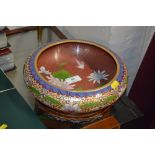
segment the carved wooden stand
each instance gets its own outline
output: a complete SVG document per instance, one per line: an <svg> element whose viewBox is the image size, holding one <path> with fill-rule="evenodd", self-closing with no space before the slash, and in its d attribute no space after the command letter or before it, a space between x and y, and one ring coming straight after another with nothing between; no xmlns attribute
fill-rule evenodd
<svg viewBox="0 0 155 155"><path fill-rule="evenodd" d="M71 129L115 129L113 128L118 129L120 128L120 124L119 123L114 116L110 114L111 107L106 108L102 110L89 113L85 114L81 114L71 115L70 113L66 113L54 110L43 104L37 100L36 99L35 110L40 117L42 121L46 126L47 128L60 129L66 128ZM79 120L83 120L82 122L80 121L79 123ZM70 121L71 119L72 121L72 122ZM58 119L59 117L59 121ZM64 120L65 118L65 122Z"/></svg>

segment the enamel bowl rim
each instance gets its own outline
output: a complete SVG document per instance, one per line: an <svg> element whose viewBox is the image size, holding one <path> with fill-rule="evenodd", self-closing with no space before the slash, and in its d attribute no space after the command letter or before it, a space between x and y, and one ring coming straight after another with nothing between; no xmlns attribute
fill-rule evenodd
<svg viewBox="0 0 155 155"><path fill-rule="evenodd" d="M115 54L110 50L104 46L99 44L95 42L83 40L79 40L65 39L67 40L59 41L54 43L50 43L41 48L37 50L37 52L36 56L34 60L34 66L37 73L40 78L48 84L57 89L63 90L63 91L79 93L82 92L80 93L87 92L95 92L107 87L111 85L113 81L115 81L117 78L119 74L120 70L120 66L117 57L116 59L116 54ZM40 75L37 67L37 61L40 55L47 49L51 47L63 44L65 44L66 43L81 43L94 46L101 49L102 51L107 53L112 57L116 64L116 72L114 76L111 81L110 81L103 86L102 86L98 88L87 90L78 91L76 90L69 90L63 89L59 87L57 87L53 85L52 85Z"/></svg>

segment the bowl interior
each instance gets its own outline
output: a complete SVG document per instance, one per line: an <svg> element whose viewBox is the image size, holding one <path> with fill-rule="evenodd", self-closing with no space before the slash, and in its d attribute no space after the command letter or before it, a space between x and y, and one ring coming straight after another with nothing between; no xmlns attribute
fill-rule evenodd
<svg viewBox="0 0 155 155"><path fill-rule="evenodd" d="M40 54L37 59L36 68L40 76L51 85L65 90L80 91L94 90L103 86L112 80L116 74L117 68L116 62L115 61L113 57L107 52L103 49L98 47L97 46L86 43L72 42L65 42L60 44L59 44L49 47L40 53Z"/></svg>

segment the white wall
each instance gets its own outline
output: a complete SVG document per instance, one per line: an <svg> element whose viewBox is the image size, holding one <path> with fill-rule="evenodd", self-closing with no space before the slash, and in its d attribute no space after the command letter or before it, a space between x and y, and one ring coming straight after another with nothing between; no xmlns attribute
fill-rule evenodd
<svg viewBox="0 0 155 155"><path fill-rule="evenodd" d="M129 74L129 78L128 93L130 89L135 78L137 72L142 60L150 41L155 30L155 27L139 27L135 26L131 27L125 27L117 26L119 27L111 26L105 26L107 27L101 26L93 26L95 27L85 26L78 27L76 26L68 26L62 27L62 26L58 28L60 28L62 32L64 32L67 37L73 39L80 39L94 41L106 46L107 47L118 54L119 56L123 58L123 59L127 65Z"/></svg>

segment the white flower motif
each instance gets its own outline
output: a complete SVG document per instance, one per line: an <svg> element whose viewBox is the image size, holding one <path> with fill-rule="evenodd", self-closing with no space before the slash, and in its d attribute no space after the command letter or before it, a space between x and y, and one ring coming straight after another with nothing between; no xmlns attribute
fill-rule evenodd
<svg viewBox="0 0 155 155"><path fill-rule="evenodd" d="M64 79L58 80L60 79L53 77L51 74L50 76L46 76L46 78L47 78L49 83L51 83L51 84L61 88L63 89L67 89L70 90L74 89L74 86L76 85L72 85L63 80Z"/></svg>
<svg viewBox="0 0 155 155"><path fill-rule="evenodd" d="M76 59L77 67L77 68L82 69L84 69L84 62L80 61Z"/></svg>
<svg viewBox="0 0 155 155"><path fill-rule="evenodd" d="M65 104L64 108L62 108L66 111L73 111L71 112L76 111L80 111L81 110L79 106L78 105L78 104L71 105L69 104Z"/></svg>
<svg viewBox="0 0 155 155"><path fill-rule="evenodd" d="M52 73L47 70L46 69L44 66L41 66L39 72L39 73L43 73L47 75L50 75Z"/></svg>
<svg viewBox="0 0 155 155"><path fill-rule="evenodd" d="M93 83L98 82L96 83L100 84L100 81L103 80L108 80L108 78L106 78L110 75L108 74L107 73L106 75L105 70L101 72L100 70L96 71L95 71L88 76L87 78L89 78L89 81L93 81Z"/></svg>

